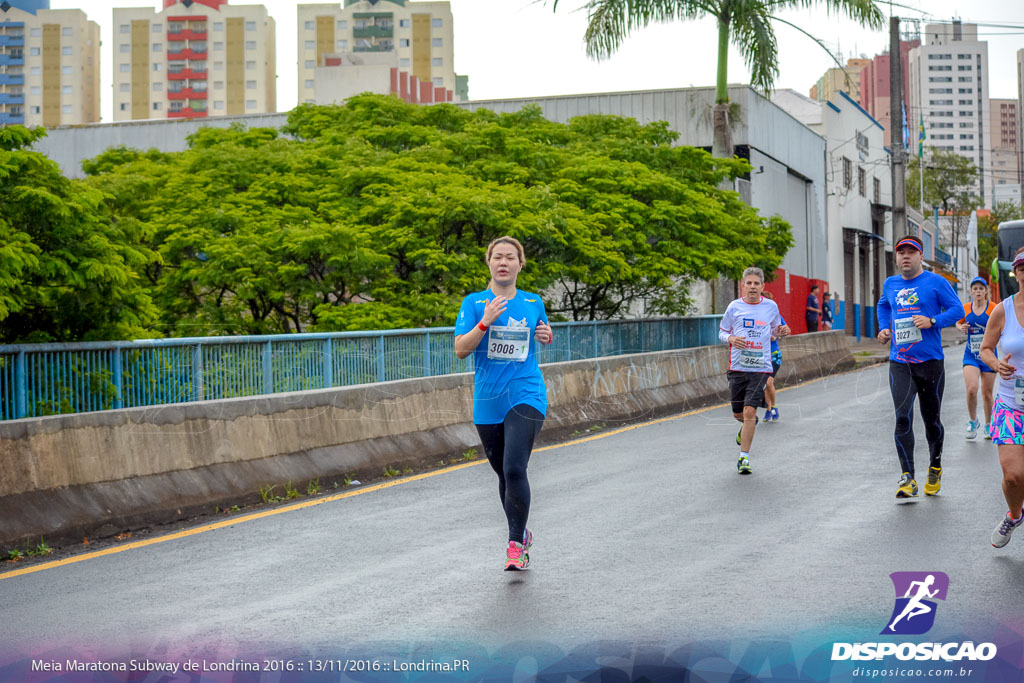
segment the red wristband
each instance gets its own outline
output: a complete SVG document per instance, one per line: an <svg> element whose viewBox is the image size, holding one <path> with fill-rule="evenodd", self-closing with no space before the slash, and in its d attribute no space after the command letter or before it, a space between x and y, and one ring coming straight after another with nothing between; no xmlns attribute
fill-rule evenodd
<svg viewBox="0 0 1024 683"><path fill-rule="evenodd" d="M481 321L477 326L481 331L485 332L488 330L488 326L484 325Z"/></svg>

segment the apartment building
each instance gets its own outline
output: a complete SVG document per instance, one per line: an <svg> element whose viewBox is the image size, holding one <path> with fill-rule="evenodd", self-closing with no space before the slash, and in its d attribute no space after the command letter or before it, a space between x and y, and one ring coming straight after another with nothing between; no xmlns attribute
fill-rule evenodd
<svg viewBox="0 0 1024 683"><path fill-rule="evenodd" d="M920 44L920 40L904 40L900 42L901 62L901 72L903 84L903 106L897 108L897 117L892 117L891 103L890 54L884 53L876 56L859 71L860 89L859 103L884 129L884 145L890 148L892 144L891 135L894 130L898 133L902 130L903 115L902 110L908 108L909 72L909 51Z"/></svg>
<svg viewBox="0 0 1024 683"><path fill-rule="evenodd" d="M1020 146L1018 135L1018 99L999 99L991 98L990 102L991 118L989 129L991 133L991 159L993 194L993 206L1002 201L1013 201L1020 204L1020 179L1018 165Z"/></svg>
<svg viewBox="0 0 1024 683"><path fill-rule="evenodd" d="M297 9L298 99L300 103L330 103L366 90L398 93L398 84L401 74L405 74L405 83L415 82L418 87L412 101L464 101L468 99L468 79L454 72L453 19L449 2L407 2L403 0L344 0L343 4L300 4Z"/></svg>
<svg viewBox="0 0 1024 683"><path fill-rule="evenodd" d="M0 3L0 125L18 124L30 127L72 125L98 122L100 118L100 39L98 23L89 20L82 10L49 10L49 0L8 0Z"/></svg>
<svg viewBox="0 0 1024 683"><path fill-rule="evenodd" d="M231 5L225 0L163 0L163 9L159 12L152 8L115 8L113 26L113 115L115 121L158 118L201 118L213 116L270 113L276 112L276 72L275 23L264 5Z"/></svg>
<svg viewBox="0 0 1024 683"><path fill-rule="evenodd" d="M910 129L916 130L923 116L926 133L926 146L954 152L971 160L980 172L974 189L987 208L992 206L992 135L989 128L991 119L988 86L989 79L987 42L978 40L977 25L955 21L948 24L928 24L921 45L910 51ZM917 144L910 144L910 153L917 155Z"/></svg>
<svg viewBox="0 0 1024 683"><path fill-rule="evenodd" d="M823 102L833 99L838 92L845 92L856 101L860 101L860 74L872 61L866 58L852 58L848 60L845 68L834 67L827 70L824 74L810 90L810 97L816 101Z"/></svg>

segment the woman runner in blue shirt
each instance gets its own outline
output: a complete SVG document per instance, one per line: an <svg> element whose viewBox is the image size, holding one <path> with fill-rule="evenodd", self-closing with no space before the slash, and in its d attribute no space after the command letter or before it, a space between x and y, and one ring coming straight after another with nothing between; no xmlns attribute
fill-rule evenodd
<svg viewBox="0 0 1024 683"><path fill-rule="evenodd" d="M546 386L538 364L536 342L547 345L554 337L540 296L516 289L516 279L525 264L524 248L516 239L506 236L492 240L485 255L491 276L489 288L464 298L455 328L454 350L460 359L474 354L474 396L473 419L489 462L498 476L500 499L507 518L509 533L504 570L527 569L533 536L526 526L531 500L527 469L534 441L544 421L547 405Z"/></svg>
<svg viewBox="0 0 1024 683"><path fill-rule="evenodd" d="M970 286L972 301L964 304L964 317L956 324L959 330L967 334L967 339L962 364L967 393L966 397L969 419L966 429L966 439L975 439L981 423L977 418L978 391L980 383L983 402L985 419L984 438L991 439L990 430L990 422L993 405L993 390L996 376L994 371L980 359L979 353L987 324L996 305L989 300L987 283L982 277L974 277Z"/></svg>

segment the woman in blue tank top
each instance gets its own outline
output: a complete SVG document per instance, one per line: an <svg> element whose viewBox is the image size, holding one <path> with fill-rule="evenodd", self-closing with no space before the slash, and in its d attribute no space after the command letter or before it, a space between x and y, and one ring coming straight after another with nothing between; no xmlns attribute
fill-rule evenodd
<svg viewBox="0 0 1024 683"><path fill-rule="evenodd" d="M537 343L548 344L554 337L540 296L517 289L516 280L526 261L522 245L514 238L506 236L491 241L485 256L492 278L487 289L469 295L463 301L455 328L454 346L458 358L474 355L474 394L473 419L487 457L499 480L499 496L508 521L509 536L504 570L524 570L528 565L533 536L526 526L532 498L526 471L534 441L545 419L547 404L546 386L537 359Z"/></svg>
<svg viewBox="0 0 1024 683"><path fill-rule="evenodd" d="M996 305L990 301L986 280L975 276L970 285L972 300L964 304L964 316L957 324L957 328L968 336L963 358L963 372L967 392L966 397L969 418L966 428L966 439L975 439L981 423L977 416L977 401L980 384L984 407L985 425L983 432L984 438L990 439L990 422L993 404L993 389L996 375L993 370L980 360L979 354L986 327Z"/></svg>
<svg viewBox="0 0 1024 683"><path fill-rule="evenodd" d="M1011 271L1018 282L1019 292L1004 300L992 311L980 349L980 359L999 374L999 385L993 411L991 436L998 447L998 454L1003 474L1002 489L1008 508L1007 514L992 533L990 539L994 547L1001 548L1008 543L1013 532L1024 520L1022 509L1024 505L1024 322L1024 296L1020 293L1024 288L1024 246L1017 253L1011 265ZM996 356L997 344L1004 355L1001 359Z"/></svg>

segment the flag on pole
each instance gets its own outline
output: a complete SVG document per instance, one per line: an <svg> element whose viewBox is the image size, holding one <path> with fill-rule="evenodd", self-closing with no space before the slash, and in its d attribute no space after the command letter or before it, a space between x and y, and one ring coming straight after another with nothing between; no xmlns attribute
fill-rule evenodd
<svg viewBox="0 0 1024 683"><path fill-rule="evenodd" d="M926 137L925 129L923 119L923 112L920 116L919 135L919 157L923 157L923 143Z"/></svg>

